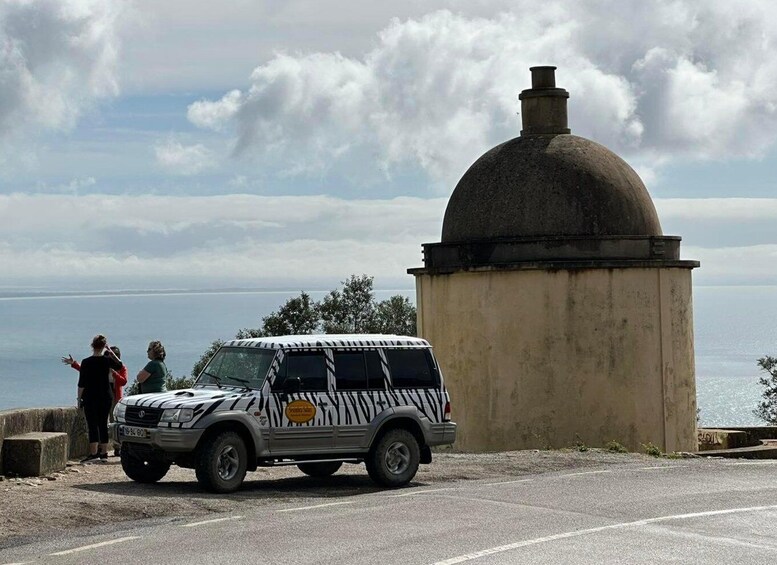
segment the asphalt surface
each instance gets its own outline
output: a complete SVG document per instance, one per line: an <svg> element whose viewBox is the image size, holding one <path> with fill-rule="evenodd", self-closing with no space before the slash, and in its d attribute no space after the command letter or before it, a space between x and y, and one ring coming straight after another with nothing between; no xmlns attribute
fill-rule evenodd
<svg viewBox="0 0 777 565"><path fill-rule="evenodd" d="M539 474L525 477L427 484L399 490L354 492L350 487L342 497L307 497L303 488L293 498L264 505L259 509L201 519L170 519L124 523L119 526L59 535L0 552L0 564L13 563L101 564L236 563L352 564L369 563L436 565L459 563L485 564L546 563L680 563L721 564L774 563L777 559L777 461L760 461L689 459Z"/></svg>

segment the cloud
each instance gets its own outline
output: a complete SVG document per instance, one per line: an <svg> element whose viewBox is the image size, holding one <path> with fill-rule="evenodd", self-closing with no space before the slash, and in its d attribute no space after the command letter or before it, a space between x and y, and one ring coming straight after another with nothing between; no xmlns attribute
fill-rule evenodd
<svg viewBox="0 0 777 565"><path fill-rule="evenodd" d="M213 153L202 144L198 144L186 146L177 141L169 138L168 140L157 144L154 149L157 162L162 168L173 174L186 176L198 174L204 170L211 168L215 166L215 159Z"/></svg>
<svg viewBox="0 0 777 565"><path fill-rule="evenodd" d="M132 196L38 194L0 196L0 258L6 283L33 284L120 284L122 288L196 287L208 284L253 287L272 287L282 283L301 288L336 282L353 273L369 273L380 280L411 285L405 269L422 265L421 243L438 242L447 198L397 198L382 200L347 200L326 196L283 196L229 195L200 197L136 195ZM732 199L660 200L656 202L666 233L683 237L682 258L701 260L702 268L694 272L695 284L777 284L777 239L773 227L777 219L777 199Z"/></svg>
<svg viewBox="0 0 777 565"><path fill-rule="evenodd" d="M118 47L117 28L122 10L122 2L110 0L7 0L0 4L0 142L8 143L12 136L34 133L39 130L66 130L72 128L80 116L97 100L117 95L119 87L116 72Z"/></svg>
<svg viewBox="0 0 777 565"><path fill-rule="evenodd" d="M770 2L729 3L695 0L546 2L522 1L496 4L504 11L478 16L440 11L403 21L394 20L379 33L373 48L357 57L335 53L278 54L254 69L247 89L231 90L220 99L198 101L189 107L188 119L198 127L234 131L234 152L296 174L325 172L338 164L369 158L379 165L374 171L417 165L448 188L476 157L492 146L519 133L517 94L529 84L528 66L556 63L558 84L570 90L570 121L573 132L593 138L627 157L645 171L680 158L703 159L751 158L763 155L777 137L777 13Z"/></svg>
<svg viewBox="0 0 777 565"><path fill-rule="evenodd" d="M654 200L660 219L678 219L686 221L713 220L726 221L777 220L777 199L771 198L720 198L686 199L679 198L675 199L658 199Z"/></svg>
<svg viewBox="0 0 777 565"><path fill-rule="evenodd" d="M324 196L302 197L270 197L239 195L206 197L21 195L0 196L0 245L0 258L8 281L85 281L90 284L109 279L121 281L121 285L147 288L172 282L189 286L212 280L246 286L268 286L280 281L337 281L353 273L368 273L382 279L408 281L405 270L421 263L420 242L438 240L445 199L398 198L390 200L349 201Z"/></svg>

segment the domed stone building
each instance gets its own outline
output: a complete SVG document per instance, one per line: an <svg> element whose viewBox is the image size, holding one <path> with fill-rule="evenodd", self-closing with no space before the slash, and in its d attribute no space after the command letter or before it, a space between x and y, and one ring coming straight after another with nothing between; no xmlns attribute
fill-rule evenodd
<svg viewBox="0 0 777 565"><path fill-rule="evenodd" d="M665 451L696 451L696 402L694 362L691 271L700 263L680 259L680 237L663 235L654 205L641 179L627 163L600 144L571 134L567 124L567 91L555 86L555 67L532 67L532 88L521 92L522 135L491 149L475 162L456 185L444 217L441 243L423 244L424 267L409 270L416 278L419 335L432 342L445 377L459 429L456 450L477 451L566 447L579 442L599 447L614 439L634 451L651 442Z"/></svg>

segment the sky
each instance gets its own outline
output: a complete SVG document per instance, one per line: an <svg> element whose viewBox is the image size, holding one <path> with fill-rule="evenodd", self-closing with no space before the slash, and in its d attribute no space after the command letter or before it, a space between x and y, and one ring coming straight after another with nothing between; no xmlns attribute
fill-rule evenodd
<svg viewBox="0 0 777 565"><path fill-rule="evenodd" d="M407 268L422 266L421 244L439 241L445 205L460 176L486 150L520 134L519 92L530 86L529 66L556 65L557 85L568 90L571 133L600 142L626 159L642 177L656 205L665 234L683 236L682 258L702 261L693 278L696 285L777 285L777 4L769 0L643 0L513 1L227 0L0 0L0 290L223 288L326 289L353 274L373 274L378 288L413 288Z"/></svg>

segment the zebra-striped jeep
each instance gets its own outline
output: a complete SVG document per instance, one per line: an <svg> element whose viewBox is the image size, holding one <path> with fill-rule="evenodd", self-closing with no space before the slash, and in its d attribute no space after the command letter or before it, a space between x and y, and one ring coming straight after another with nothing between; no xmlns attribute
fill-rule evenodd
<svg viewBox="0 0 777 565"><path fill-rule="evenodd" d="M429 343L420 338L383 335L322 335L260 338L228 341L217 351L190 389L124 397L115 410L111 433L121 444L121 463L126 474L135 481L147 483L161 480L172 464L194 469L201 486L214 492L230 492L240 488L246 473L260 466L295 465L306 475L323 478L336 472L343 463L364 463L371 478L381 486L396 487L405 485L415 477L419 463L431 463L431 446L454 443L457 425L450 421L450 399Z"/></svg>

